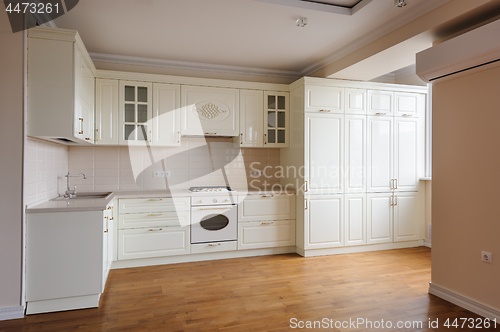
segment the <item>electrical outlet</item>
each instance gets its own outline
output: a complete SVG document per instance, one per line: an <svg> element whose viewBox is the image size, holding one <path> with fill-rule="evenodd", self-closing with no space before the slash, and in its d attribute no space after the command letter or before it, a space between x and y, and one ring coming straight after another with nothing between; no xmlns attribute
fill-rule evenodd
<svg viewBox="0 0 500 332"><path fill-rule="evenodd" d="M153 177L170 177L170 171L153 171Z"/></svg>
<svg viewBox="0 0 500 332"><path fill-rule="evenodd" d="M485 262L486 263L492 264L492 253L487 252L483 251L481 253L481 261Z"/></svg>
<svg viewBox="0 0 500 332"><path fill-rule="evenodd" d="M252 170L254 171L250 171L250 176L253 177L257 177L261 176L262 172L259 170Z"/></svg>

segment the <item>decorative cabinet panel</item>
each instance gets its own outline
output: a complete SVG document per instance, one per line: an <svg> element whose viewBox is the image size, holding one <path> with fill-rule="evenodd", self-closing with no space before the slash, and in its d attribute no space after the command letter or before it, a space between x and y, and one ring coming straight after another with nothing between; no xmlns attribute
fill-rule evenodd
<svg viewBox="0 0 500 332"><path fill-rule="evenodd" d="M180 146L181 135L180 130L180 120L181 116L180 103L180 85L170 84L165 84L153 83L153 112L152 127L150 131L151 139L151 145L156 146Z"/></svg>
<svg viewBox="0 0 500 332"><path fill-rule="evenodd" d="M372 116L368 116L367 163L367 192L380 192L391 191L393 188L393 145L394 140L393 135L393 125L394 117Z"/></svg>
<svg viewBox="0 0 500 332"><path fill-rule="evenodd" d="M156 227L154 228L127 229L119 230L119 239L118 260L145 258L158 257L175 255L190 254L190 227Z"/></svg>
<svg viewBox="0 0 500 332"><path fill-rule="evenodd" d="M368 115L384 115L393 116L393 107L394 93L393 91L373 90L368 90L367 96L368 102Z"/></svg>
<svg viewBox="0 0 500 332"><path fill-rule="evenodd" d="M28 94L27 135L65 144L92 144L94 140L94 100L95 68L79 36L76 31L37 27L28 30Z"/></svg>
<svg viewBox="0 0 500 332"><path fill-rule="evenodd" d="M182 108L181 125L181 135L235 136L239 136L239 89L221 88L183 85L181 88L181 104Z"/></svg>
<svg viewBox="0 0 500 332"><path fill-rule="evenodd" d="M344 115L336 114L305 114L305 133L304 148L306 169L304 179L306 183L306 192L309 194L316 194L339 193L343 191L344 147Z"/></svg>
<svg viewBox="0 0 500 332"><path fill-rule="evenodd" d="M366 95L366 90L363 89L347 88L345 90L346 101L345 104L345 111L346 115L349 114L367 114Z"/></svg>
<svg viewBox="0 0 500 332"><path fill-rule="evenodd" d="M150 213L165 212L186 211L190 211L190 197L177 197L175 198L145 198L123 199L119 199L119 208L120 214L125 213Z"/></svg>
<svg viewBox="0 0 500 332"><path fill-rule="evenodd" d="M344 113L344 89L342 88L331 87L321 86L306 86L306 104L305 111L308 112L335 113Z"/></svg>
<svg viewBox="0 0 500 332"><path fill-rule="evenodd" d="M238 222L273 220L286 220L295 219L295 195L271 195L247 195L244 200L240 198L238 209Z"/></svg>
<svg viewBox="0 0 500 332"><path fill-rule="evenodd" d="M238 250L247 249L252 249L276 247L287 246L291 246L295 245L295 220L273 220L269 221L246 222L238 224Z"/></svg>
<svg viewBox="0 0 500 332"><path fill-rule="evenodd" d="M421 239L420 232L420 228L418 221L418 193L414 192L409 193L395 193L393 198L394 218L394 242L409 241Z"/></svg>
<svg viewBox="0 0 500 332"><path fill-rule="evenodd" d="M120 214L119 219L119 228L122 229L134 228L151 227L187 226L190 222L190 211L166 212L159 213L136 213Z"/></svg>
<svg viewBox="0 0 500 332"><path fill-rule="evenodd" d="M343 246L344 201L343 195L310 195L305 198L304 232L305 240L304 249L319 249Z"/></svg>
<svg viewBox="0 0 500 332"><path fill-rule="evenodd" d="M366 194L346 194L344 198L345 200L345 246L366 245L366 219L367 221L366 212Z"/></svg>
<svg viewBox="0 0 500 332"><path fill-rule="evenodd" d="M345 115L345 159L346 163L345 176L345 193L357 193L366 192L366 144L367 140L366 127L367 117L362 115Z"/></svg>
<svg viewBox="0 0 500 332"><path fill-rule="evenodd" d="M393 242L393 193L378 193L376 194L367 194L367 244L376 244Z"/></svg>
<svg viewBox="0 0 500 332"><path fill-rule="evenodd" d="M424 94L416 93L411 93L395 92L395 116L412 117L421 117L425 115L425 106L426 98Z"/></svg>
<svg viewBox="0 0 500 332"><path fill-rule="evenodd" d="M119 145L144 145L147 141L151 142L151 129L148 125L152 117L152 83L128 81L119 81Z"/></svg>
<svg viewBox="0 0 500 332"><path fill-rule="evenodd" d="M286 92L280 93L265 91L264 94L265 112L264 117L264 147L275 147L284 148L289 147L289 125L290 121L289 116L289 93Z"/></svg>
<svg viewBox="0 0 500 332"><path fill-rule="evenodd" d="M419 126L422 122L417 119L396 117L394 124L394 181L393 188L397 191L417 191L419 182L419 160L422 160L423 152L421 146L420 131Z"/></svg>
<svg viewBox="0 0 500 332"><path fill-rule="evenodd" d="M95 95L96 97L95 120L95 144L104 145L118 145L119 141L118 126L118 121L119 107L118 103L119 99L118 95L119 89L118 80L100 79L96 79L96 91Z"/></svg>
<svg viewBox="0 0 500 332"><path fill-rule="evenodd" d="M240 132L239 143L241 147L264 147L264 92L257 90L240 90Z"/></svg>

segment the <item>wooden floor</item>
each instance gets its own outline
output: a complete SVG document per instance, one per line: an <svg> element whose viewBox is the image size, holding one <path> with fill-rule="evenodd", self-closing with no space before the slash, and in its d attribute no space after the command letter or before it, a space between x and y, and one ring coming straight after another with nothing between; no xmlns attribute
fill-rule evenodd
<svg viewBox="0 0 500 332"><path fill-rule="evenodd" d="M112 270L99 308L28 316L23 319L0 322L0 331L121 331L292 331L290 320L296 317L297 321L313 321L325 318L340 321L362 318L375 321L422 321L424 328L390 329L392 331L460 331L464 329L427 329L428 321L438 319L441 326L447 318L469 318L477 316L427 293L430 279L430 249L417 248L321 257L303 258L295 254L267 256ZM331 331L368 331L365 326L357 328L321 329ZM385 331L389 329L370 329L374 331Z"/></svg>

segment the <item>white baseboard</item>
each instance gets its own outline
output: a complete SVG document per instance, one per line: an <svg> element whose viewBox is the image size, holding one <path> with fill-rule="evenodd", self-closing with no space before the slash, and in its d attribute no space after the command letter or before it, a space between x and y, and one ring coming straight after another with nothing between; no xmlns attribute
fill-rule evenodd
<svg viewBox="0 0 500 332"><path fill-rule="evenodd" d="M431 248L431 241L427 240L424 240L424 246L429 247L427 248Z"/></svg>
<svg viewBox="0 0 500 332"><path fill-rule="evenodd" d="M17 306L19 307L0 308L0 321L5 320L24 318L24 307L22 306Z"/></svg>
<svg viewBox="0 0 500 332"><path fill-rule="evenodd" d="M72 310L90 308L98 307L101 294L92 294L94 295L79 296L66 298L45 300L37 301L29 301L27 304L27 308L26 315L34 314L52 312Z"/></svg>
<svg viewBox="0 0 500 332"><path fill-rule="evenodd" d="M297 248L294 246L287 246L289 247L284 247L261 249L235 250L236 251L217 252L197 254L182 255L165 257L139 259L114 261L112 265L112 269L126 268L159 265L192 262L222 259L236 258L278 254L295 253Z"/></svg>
<svg viewBox="0 0 500 332"><path fill-rule="evenodd" d="M491 319L497 319L497 322L500 322L500 311L498 310L459 294L440 286L430 283L429 286L429 293L449 302L475 313L483 317Z"/></svg>
<svg viewBox="0 0 500 332"><path fill-rule="evenodd" d="M379 244L365 245L345 247L332 248L322 249L305 249L297 248L297 253L304 257L310 257L328 255L365 252L385 250L398 249L416 247L423 246L424 244L423 240L417 240L415 241L411 241L391 243Z"/></svg>

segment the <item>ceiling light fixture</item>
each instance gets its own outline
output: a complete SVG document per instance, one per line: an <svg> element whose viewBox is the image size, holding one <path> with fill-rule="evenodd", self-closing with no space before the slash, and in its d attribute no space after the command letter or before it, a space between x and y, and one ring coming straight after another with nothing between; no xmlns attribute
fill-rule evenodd
<svg viewBox="0 0 500 332"><path fill-rule="evenodd" d="M307 18L303 17L301 17L296 20L296 25L299 27L305 27L307 24Z"/></svg>
<svg viewBox="0 0 500 332"><path fill-rule="evenodd" d="M401 8L407 5L408 4L407 0L395 0L394 3L395 1L395 6Z"/></svg>

